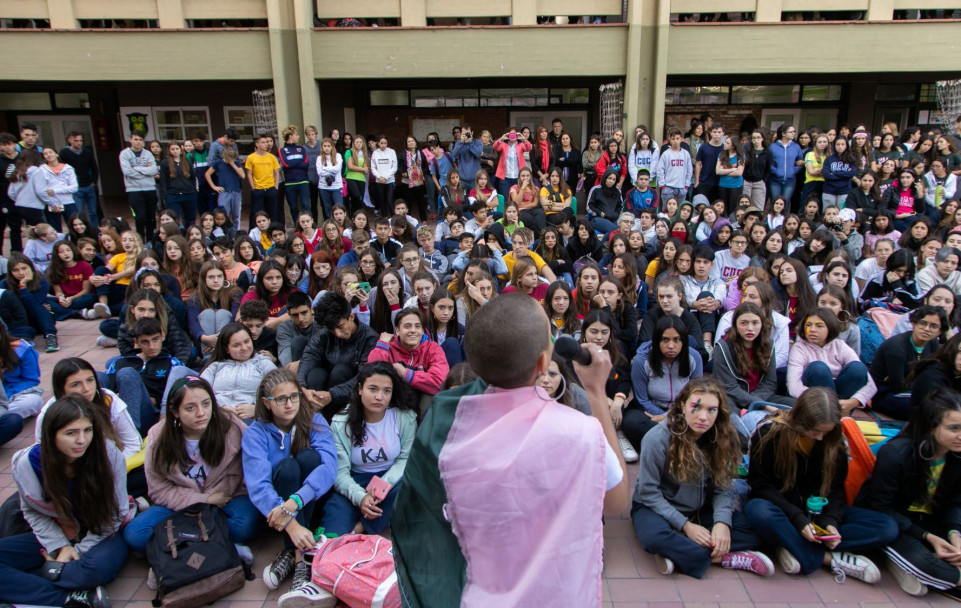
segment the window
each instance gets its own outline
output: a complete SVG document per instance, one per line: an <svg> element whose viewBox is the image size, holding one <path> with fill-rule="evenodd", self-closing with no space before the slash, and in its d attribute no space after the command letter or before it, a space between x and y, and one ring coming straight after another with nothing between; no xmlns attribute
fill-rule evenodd
<svg viewBox="0 0 961 608"><path fill-rule="evenodd" d="M424 90L415 90L411 91L411 106L416 107L440 108L447 107L478 107L478 89L426 89Z"/></svg>
<svg viewBox="0 0 961 608"><path fill-rule="evenodd" d="M410 106L409 90L370 90L370 100L371 106Z"/></svg>
<svg viewBox="0 0 961 608"><path fill-rule="evenodd" d="M182 141L188 138L196 131L205 132L205 140L211 140L211 134L209 116L207 107L187 107L183 108L154 108L154 120L156 127L157 139L162 142L174 140Z"/></svg>
<svg viewBox="0 0 961 608"><path fill-rule="evenodd" d="M922 103L937 103L937 84L922 84L918 101Z"/></svg>
<svg viewBox="0 0 961 608"><path fill-rule="evenodd" d="M800 85L761 85L757 86L733 86L731 104L756 104L760 105L790 103L798 103L800 95Z"/></svg>
<svg viewBox="0 0 961 608"><path fill-rule="evenodd" d="M840 101L842 88L841 85L803 85L802 102L832 101Z"/></svg>
<svg viewBox="0 0 961 608"><path fill-rule="evenodd" d="M88 94L84 93L54 93L55 106L59 109L90 109L90 104Z"/></svg>
<svg viewBox="0 0 961 608"><path fill-rule="evenodd" d="M917 96L917 85L911 84L885 84L877 86L876 93L876 101L915 101Z"/></svg>
<svg viewBox="0 0 961 608"><path fill-rule="evenodd" d="M557 104L588 104L590 100L590 93L589 88L581 88L559 89L552 88L550 92L552 105Z"/></svg>
<svg viewBox="0 0 961 608"><path fill-rule="evenodd" d="M724 104L728 103L729 87L725 86L702 86L686 87L681 86L677 87L667 87L665 93L665 105L709 104L719 103Z"/></svg>
<svg viewBox="0 0 961 608"><path fill-rule="evenodd" d="M236 142L241 153L249 153L253 151L254 147L253 143L254 139L255 126L253 112L253 107L247 106L224 106L225 124L227 128L234 127L237 131L239 136Z"/></svg>
<svg viewBox="0 0 961 608"><path fill-rule="evenodd" d="M52 110L50 97L49 93L43 92L9 92L7 93L0 93L0 110L23 111L29 110L36 111L47 111Z"/></svg>

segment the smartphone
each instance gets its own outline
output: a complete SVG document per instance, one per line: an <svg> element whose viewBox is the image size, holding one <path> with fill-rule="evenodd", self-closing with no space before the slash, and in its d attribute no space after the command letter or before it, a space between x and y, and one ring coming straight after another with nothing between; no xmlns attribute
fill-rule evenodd
<svg viewBox="0 0 961 608"><path fill-rule="evenodd" d="M385 481L378 476L374 476L369 483L366 489L368 493L372 495L380 501L384 500L387 496L391 488L391 484Z"/></svg>
<svg viewBox="0 0 961 608"><path fill-rule="evenodd" d="M817 540L826 541L840 540L840 535L831 532L823 528L812 522L812 525L816 531L814 536Z"/></svg>
<svg viewBox="0 0 961 608"><path fill-rule="evenodd" d="M356 284L357 289L365 293L370 293L371 289L371 286L369 282L361 282L363 283Z"/></svg>

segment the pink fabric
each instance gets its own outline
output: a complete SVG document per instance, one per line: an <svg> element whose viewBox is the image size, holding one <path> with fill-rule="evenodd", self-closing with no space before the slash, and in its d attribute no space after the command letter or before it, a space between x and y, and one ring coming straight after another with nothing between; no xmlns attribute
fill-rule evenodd
<svg viewBox="0 0 961 608"><path fill-rule="evenodd" d="M889 338L892 334L895 327L902 315L885 309L880 307L876 307L869 310L866 314L873 320L874 320L885 339Z"/></svg>
<svg viewBox="0 0 961 608"><path fill-rule="evenodd" d="M601 606L602 511L606 485L604 436L599 421L547 398L542 389L531 387L507 390L491 387L483 395L463 396L437 464L449 499L444 508L467 562L466 582L460 605L464 607L517 606Z"/></svg>

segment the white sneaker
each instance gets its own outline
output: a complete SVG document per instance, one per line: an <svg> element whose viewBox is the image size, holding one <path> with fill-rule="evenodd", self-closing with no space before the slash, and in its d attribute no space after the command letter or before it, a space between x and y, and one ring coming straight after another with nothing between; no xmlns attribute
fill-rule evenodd
<svg viewBox="0 0 961 608"><path fill-rule="evenodd" d="M338 600L333 594L311 582L303 585L281 596L278 601L278 608L332 608L336 605Z"/></svg>
<svg viewBox="0 0 961 608"><path fill-rule="evenodd" d="M633 463L639 461L639 456L630 443L628 439L624 436L623 432L619 431L618 430L617 435L620 449L626 463Z"/></svg>
<svg viewBox="0 0 961 608"><path fill-rule="evenodd" d="M157 591L158 585L153 569L151 567L148 571L146 583L149 590Z"/></svg>
<svg viewBox="0 0 961 608"><path fill-rule="evenodd" d="M83 319L88 320L94 320L100 317L94 309L83 309L80 314Z"/></svg>
<svg viewBox="0 0 961 608"><path fill-rule="evenodd" d="M928 591L928 587L921 582L919 578L902 568L889 557L888 560L888 570L894 577L898 585L903 591L909 595L917 597L926 595Z"/></svg>
<svg viewBox="0 0 961 608"><path fill-rule="evenodd" d="M99 336L96 341L97 346L105 348L108 348L117 346L117 340L106 336Z"/></svg>
<svg viewBox="0 0 961 608"><path fill-rule="evenodd" d="M872 584L877 583L880 579L880 572L876 565L870 560L863 556L846 552L831 552L831 569L835 576L836 582L843 583L848 576L864 582Z"/></svg>
<svg viewBox="0 0 961 608"><path fill-rule="evenodd" d="M101 302L94 303L93 309L97 315L101 318L107 318L111 317L109 307L105 304Z"/></svg>
<svg viewBox="0 0 961 608"><path fill-rule="evenodd" d="M787 574L795 575L799 573L801 568L798 560L786 549L782 547L777 549L777 559L782 570Z"/></svg>
<svg viewBox="0 0 961 608"><path fill-rule="evenodd" d="M662 575L669 575L673 573L675 566L673 561L666 557L659 555L654 556L656 568Z"/></svg>

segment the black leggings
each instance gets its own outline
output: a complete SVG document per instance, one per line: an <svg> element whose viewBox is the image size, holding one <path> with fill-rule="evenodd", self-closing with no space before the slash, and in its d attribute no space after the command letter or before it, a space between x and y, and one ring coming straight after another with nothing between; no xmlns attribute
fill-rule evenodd
<svg viewBox="0 0 961 608"><path fill-rule="evenodd" d="M352 215L356 210L365 208L364 200L364 196L366 189L366 182L352 179L346 179L349 204L349 208Z"/></svg>

